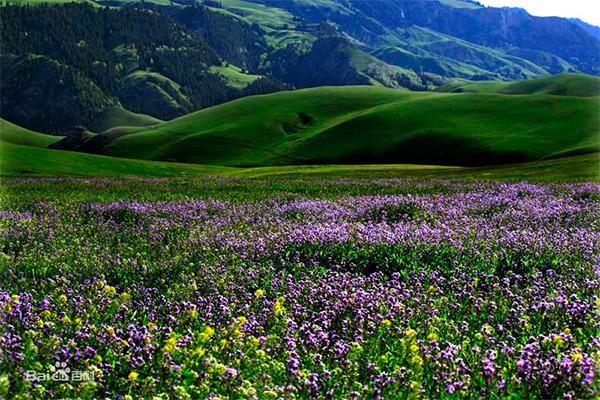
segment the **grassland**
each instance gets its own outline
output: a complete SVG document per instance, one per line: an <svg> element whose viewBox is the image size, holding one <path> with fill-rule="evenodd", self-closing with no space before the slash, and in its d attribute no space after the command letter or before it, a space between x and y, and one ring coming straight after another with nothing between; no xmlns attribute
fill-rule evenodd
<svg viewBox="0 0 600 400"><path fill-rule="evenodd" d="M600 92L600 79L592 76L572 73L564 73L564 74L524 81L509 82L489 81L476 82L464 81L458 81L441 87L436 91L443 92L489 93L519 95L542 94L551 95L585 97L591 97L598 96Z"/></svg>
<svg viewBox="0 0 600 400"><path fill-rule="evenodd" d="M111 107L99 116L89 127L92 130L96 132L101 132L116 127L141 127L155 125L159 124L164 121L148 115L135 113L127 110L121 107Z"/></svg>
<svg viewBox="0 0 600 400"><path fill-rule="evenodd" d="M232 65L226 66L211 66L210 71L221 76L227 81L228 85L234 88L240 89L244 89L253 82L260 77L259 75L247 74L242 72L242 71L239 67Z"/></svg>
<svg viewBox="0 0 600 400"><path fill-rule="evenodd" d="M461 179L552 182L600 181L600 155L595 154L529 163L479 168L446 167L442 166L396 164L390 165L330 165L247 168L234 168L189 164L135 160L42 148L60 138L52 136L45 137L33 132L33 136L20 140L21 144L15 144L7 141L19 142L3 131L0 143L0 176L7 177L36 176L126 176L159 177L214 176L249 178L319 178L342 177L373 178ZM6 122L1 126L6 127Z"/></svg>
<svg viewBox="0 0 600 400"><path fill-rule="evenodd" d="M190 114L174 120L118 138L105 149L105 154L119 157L244 167L255 166L313 164L359 164L408 163L465 166L479 166L542 160L547 158L596 152L600 149L598 97L580 97L537 94L540 84L534 81L527 84L537 92L522 96L491 93L419 93L372 87L327 87L286 92L245 98Z"/></svg>
<svg viewBox="0 0 600 400"><path fill-rule="evenodd" d="M26 129L0 118L0 140L1 142L34 147L45 147L60 140L63 137L44 134L36 132Z"/></svg>
<svg viewBox="0 0 600 400"><path fill-rule="evenodd" d="M563 74L550 79L546 78L512 84L495 82L456 83L443 89L451 92L465 86L467 93L420 93L374 87L324 87L249 97L200 111L168 122L140 121L154 124L149 127L133 127L129 115L114 117L112 122L130 126L113 128L110 132L115 139L103 149L103 156L43 149L61 138L30 131L5 121L0 125L3 157L1 163L3 176L36 175L103 176L132 175L149 176L224 175L250 177L279 176L390 176L565 181L598 179L598 154L600 150L599 98L591 90L599 79L573 74Z"/></svg>

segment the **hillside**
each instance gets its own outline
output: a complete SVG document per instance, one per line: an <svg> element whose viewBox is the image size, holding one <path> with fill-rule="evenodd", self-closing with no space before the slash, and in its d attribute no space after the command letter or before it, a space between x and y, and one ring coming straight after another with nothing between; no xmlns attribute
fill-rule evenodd
<svg viewBox="0 0 600 400"><path fill-rule="evenodd" d="M354 87L328 87L287 92L245 98L197 112L154 127L150 130L141 129L119 137L105 147L103 154L132 158L236 166L305 164L408 163L450 165L487 165L538 160L550 157L598 151L600 143L597 133L600 127L598 111L599 98L532 94L522 96L482 93L413 93L406 91L372 87L358 86Z"/></svg>
<svg viewBox="0 0 600 400"><path fill-rule="evenodd" d="M9 105L4 105L0 115L23 126L50 132L65 132L80 123L93 130L112 128L127 111L142 116L130 118L130 125L146 125L150 117L167 120L241 97L290 89L321 86L371 85L422 91L434 89L458 78L473 81L498 81L521 80L565 72L600 73L600 42L598 28L577 20L533 17L521 9L484 7L471 0L380 0L375 2L362 0L152 0L148 1L94 0L73 3L66 0L49 0L56 5L44 5L38 0L27 0L2 6L3 23L0 27L0 54L4 56L45 57L50 61L40 69L72 76L57 86L54 79L43 83L43 98L48 104L36 108L40 90L28 80L26 73L2 74L2 85L17 88L8 92ZM94 116L118 109L121 117L96 121ZM68 109L66 113L56 112L60 107Z"/></svg>
<svg viewBox="0 0 600 400"><path fill-rule="evenodd" d="M61 138L42 134L24 129L0 119L0 177L46 176L129 176L170 177L213 176L255 178L319 178L332 176L362 178L413 178L521 180L549 182L597 181L600 174L600 158L598 153L594 154L528 163L478 168L465 168L419 165L346 165L245 168L241 169L188 164L134 160L57 150L47 149L43 147Z"/></svg>
<svg viewBox="0 0 600 400"><path fill-rule="evenodd" d="M600 78L587 75L568 73L555 76L516 82L501 82L493 81L479 82L459 81L448 84L436 89L437 92L458 93L490 93L519 95L534 94L542 94L566 96L587 97L600 96Z"/></svg>
<svg viewBox="0 0 600 400"><path fill-rule="evenodd" d="M0 118L0 141L13 144L34 147L39 147L44 148L60 140L60 136L47 135L26 129Z"/></svg>
<svg viewBox="0 0 600 400"><path fill-rule="evenodd" d="M250 91L230 85L227 78L212 71L211 66L220 66L225 62L200 35L177 23L163 12L133 7L114 8L94 6L90 4L73 3L61 5L39 5L32 7L7 5L2 7L3 22L0 28L0 53L5 61L2 69L11 72L2 74L0 82L3 89L1 116L26 127L51 132L63 132L76 125L111 127L105 123L112 118L97 122L98 115L117 108L144 115L134 119L144 124L148 116L163 119L169 119L203 108L252 93L266 93L281 89L281 84L263 76L262 85L252 87ZM227 41L229 37L224 35L212 39ZM227 33L234 36L237 31L231 26Z"/></svg>

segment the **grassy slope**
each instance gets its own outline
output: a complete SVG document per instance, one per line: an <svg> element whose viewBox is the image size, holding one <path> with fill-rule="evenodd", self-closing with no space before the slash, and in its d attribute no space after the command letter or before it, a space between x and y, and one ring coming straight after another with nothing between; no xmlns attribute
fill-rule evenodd
<svg viewBox="0 0 600 400"><path fill-rule="evenodd" d="M481 82L459 81L449 84L436 90L440 92L454 92L461 91L467 93L491 93L521 95L524 94L543 94L567 96L587 97L600 96L600 78L588 75L569 73L564 73L558 75L531 80L512 82L507 82L487 81Z"/></svg>
<svg viewBox="0 0 600 400"><path fill-rule="evenodd" d="M296 23L293 18L292 14L282 9L274 7L268 7L262 4L238 0L219 0L223 8L210 8L214 11L221 12L228 12L244 19L249 22L258 24L265 32L267 41L272 47L279 48L284 47L290 43L302 41L311 41L315 38L305 32L296 30Z"/></svg>
<svg viewBox="0 0 600 400"><path fill-rule="evenodd" d="M461 179L480 179L554 181L600 181L600 154L595 154L530 163L480 168L465 168L424 165L362 165L294 166L251 168L244 169L134 160L47 149L43 148L61 137L41 134L24 129L0 119L0 176L201 176L208 175L250 178L329 177L343 176L368 178L387 177Z"/></svg>
<svg viewBox="0 0 600 400"><path fill-rule="evenodd" d="M407 178L430 179L462 179L555 182L571 182L600 181L600 154L591 154L536 162L477 168L470 168L412 165L350 165L265 167L230 170L224 175L249 178L299 178L312 177L316 178L339 177L370 178Z"/></svg>
<svg viewBox="0 0 600 400"><path fill-rule="evenodd" d="M338 177L375 178L465 179L556 182L591 181L600 181L600 155L596 154L531 163L481 168L460 168L412 165L353 165L268 167L243 169L216 167L210 167L195 165L132 160L17 145L0 141L0 176L10 177L27 176L148 176L166 177L189 176L224 176L244 178L302 178L313 177L317 178Z"/></svg>
<svg viewBox="0 0 600 400"><path fill-rule="evenodd" d="M457 94L417 93L373 87L326 87L245 98L188 115L160 125L151 130L120 137L106 149L108 155L142 159L239 166L306 164L407 163L453 165L475 165L534 160L561 155L596 151L600 150L598 99L542 95L514 96L491 94ZM314 119L314 123L303 125L297 113L306 113Z"/></svg>
<svg viewBox="0 0 600 400"><path fill-rule="evenodd" d="M159 124L163 122L162 120L148 115L135 113L119 107L112 107L100 115L98 119L92 123L89 127L92 131L101 132L116 127L145 127Z"/></svg>
<svg viewBox="0 0 600 400"><path fill-rule="evenodd" d="M18 145L22 145L36 147L45 147L62 139L62 137L60 136L49 135L32 131L21 127L10 122L0 118L0 142L4 142Z"/></svg>
<svg viewBox="0 0 600 400"><path fill-rule="evenodd" d="M232 65L226 66L212 66L209 68L210 72L220 75L222 77L226 80L228 85L234 88L241 89L245 88L259 78L260 78L260 75L256 75L243 73L239 67Z"/></svg>
<svg viewBox="0 0 600 400"><path fill-rule="evenodd" d="M122 159L110 157L20 145L0 141L0 175L5 176L180 176L217 174L225 172L227 168L194 165Z"/></svg>

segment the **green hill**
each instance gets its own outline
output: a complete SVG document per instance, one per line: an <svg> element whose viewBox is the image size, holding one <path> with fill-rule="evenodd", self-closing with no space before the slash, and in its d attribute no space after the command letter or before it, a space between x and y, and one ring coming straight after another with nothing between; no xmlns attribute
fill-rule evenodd
<svg viewBox="0 0 600 400"><path fill-rule="evenodd" d="M600 150L598 97L553 96L545 94L519 96L479 93L419 93L375 87L356 86L352 87L326 87L250 97L196 112L143 131L127 134L116 139L103 150L105 154L120 157L233 166L262 166L267 165L405 163L473 166L532 161L563 155L592 152Z"/></svg>
<svg viewBox="0 0 600 400"><path fill-rule="evenodd" d="M62 137L60 136L49 135L36 132L26 129L0 118L0 141L13 144L35 147L46 147L62 139Z"/></svg>
<svg viewBox="0 0 600 400"><path fill-rule="evenodd" d="M491 93L521 95L530 94L544 94L564 96L589 97L600 96L600 78L594 76L571 73L564 73L558 75L523 81L511 82L485 81L481 82L459 81L440 87L436 91L440 92L455 93Z"/></svg>
<svg viewBox="0 0 600 400"><path fill-rule="evenodd" d="M223 173L227 168L196 165L121 159L117 158L60 150L56 150L15 144L0 140L0 175L5 176L165 176L210 175Z"/></svg>
<svg viewBox="0 0 600 400"><path fill-rule="evenodd" d="M600 156L596 154L521 164L479 168L455 168L415 165L347 165L268 167L243 169L148 161L132 160L13 144L0 140L0 176L7 177L38 176L146 176L150 177L205 176L218 176L252 178L267 178L350 177L359 178L484 179L520 181L524 180L549 182L600 181Z"/></svg>

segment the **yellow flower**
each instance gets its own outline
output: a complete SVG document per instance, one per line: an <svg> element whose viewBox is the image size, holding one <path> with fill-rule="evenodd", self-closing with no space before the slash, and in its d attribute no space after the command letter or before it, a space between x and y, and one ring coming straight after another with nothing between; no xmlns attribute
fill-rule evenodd
<svg viewBox="0 0 600 400"><path fill-rule="evenodd" d="M11 294L11 299L15 302L19 302L20 299L19 296L20 295L14 294L12 296Z"/></svg>
<svg viewBox="0 0 600 400"><path fill-rule="evenodd" d="M197 347L192 353L193 356L196 357L202 357L206 352L206 350L205 349L201 347Z"/></svg>
<svg viewBox="0 0 600 400"><path fill-rule="evenodd" d="M166 343L163 349L164 352L172 353L175 349L176 348L177 338L173 336L172 336L168 339L167 339Z"/></svg>
<svg viewBox="0 0 600 400"><path fill-rule="evenodd" d="M564 340L561 335L557 335L553 338L553 341L557 346L561 346L564 342Z"/></svg>
<svg viewBox="0 0 600 400"><path fill-rule="evenodd" d="M391 327L392 323L389 319L384 319L385 320L382 320L381 324L383 325L381 326L387 327Z"/></svg>
<svg viewBox="0 0 600 400"><path fill-rule="evenodd" d="M67 302L67 296L63 294L61 294L58 298L59 303L64 304Z"/></svg>
<svg viewBox="0 0 600 400"><path fill-rule="evenodd" d="M106 295L112 296L116 294L116 288L112 286L107 285L104 287L104 291L108 294Z"/></svg>
<svg viewBox="0 0 600 400"><path fill-rule="evenodd" d="M138 378L139 374L137 372L133 371L128 375L128 379L132 381L136 381Z"/></svg>
<svg viewBox="0 0 600 400"><path fill-rule="evenodd" d="M428 335L428 339L431 341L437 341L439 339L438 335L434 332L432 332Z"/></svg>
<svg viewBox="0 0 600 400"><path fill-rule="evenodd" d="M123 292L120 297L123 303L124 302L128 302L130 300L130 296L127 292Z"/></svg>
<svg viewBox="0 0 600 400"><path fill-rule="evenodd" d="M284 304L285 299L283 297L279 297L281 298L278 298L273 307L273 310L276 316L281 316L285 315L287 310L285 308L283 304Z"/></svg>
<svg viewBox="0 0 600 400"><path fill-rule="evenodd" d="M411 364L419 367L422 366L423 362L423 359L418 355L414 355L411 359Z"/></svg>
<svg viewBox="0 0 600 400"><path fill-rule="evenodd" d="M71 322L70 318L68 316L64 316L61 320L62 323L66 325L69 325Z"/></svg>
<svg viewBox="0 0 600 400"><path fill-rule="evenodd" d="M576 363L582 359L583 357L581 352L578 351L571 354L571 359Z"/></svg>
<svg viewBox="0 0 600 400"><path fill-rule="evenodd" d="M415 344L414 344L410 346L410 351L413 353L418 353L419 349L419 347Z"/></svg>
<svg viewBox="0 0 600 400"><path fill-rule="evenodd" d="M210 339L215 333L214 329L209 326L206 326L203 331L198 336L198 338L201 343L205 343L210 340Z"/></svg>
<svg viewBox="0 0 600 400"><path fill-rule="evenodd" d="M412 339L416 337L417 335L417 331L411 328L410 328L406 330L405 335L408 339Z"/></svg>
<svg viewBox="0 0 600 400"><path fill-rule="evenodd" d="M255 296L258 298L262 297L263 295L264 297L264 291L261 289L259 289L255 291Z"/></svg>
<svg viewBox="0 0 600 400"><path fill-rule="evenodd" d="M595 302L596 306L600 308L600 297L596 298Z"/></svg>

